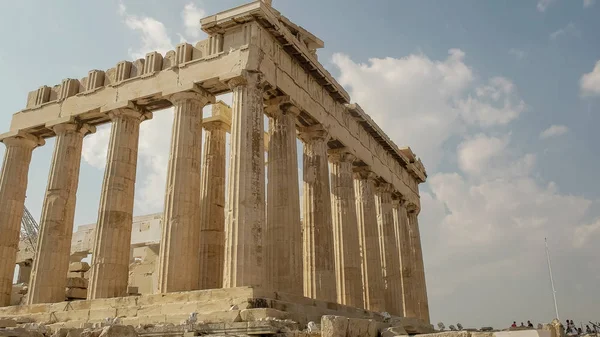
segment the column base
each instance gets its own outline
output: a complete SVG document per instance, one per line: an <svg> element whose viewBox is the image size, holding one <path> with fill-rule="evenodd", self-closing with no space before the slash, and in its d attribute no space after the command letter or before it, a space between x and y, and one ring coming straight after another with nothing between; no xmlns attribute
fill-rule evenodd
<svg viewBox="0 0 600 337"><path fill-rule="evenodd" d="M402 326L410 333L422 333L433 332L433 327L413 318L392 317L386 320L381 314L334 303L250 287L217 289L103 299L74 301L49 304L22 305L0 308L0 317L12 320L18 325L26 323L37 323L44 324L53 331L63 328L99 328L107 324L107 320L118 317L117 324L135 326L139 335L167 336L183 336L185 331L201 334L211 334L236 333L240 335L273 334L286 331L306 330L309 321L319 324L324 315L340 316L349 318L357 324L374 325L381 329L391 326ZM187 321L192 313L196 313L196 321L193 325Z"/></svg>

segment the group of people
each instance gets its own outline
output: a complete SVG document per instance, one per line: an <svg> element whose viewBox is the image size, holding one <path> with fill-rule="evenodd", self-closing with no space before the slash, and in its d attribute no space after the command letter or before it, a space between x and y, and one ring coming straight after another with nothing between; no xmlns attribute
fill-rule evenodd
<svg viewBox="0 0 600 337"><path fill-rule="evenodd" d="M581 327L577 328L573 322L573 320L566 319L565 333L568 335L572 336L579 335L583 335L584 333ZM597 326L593 324L593 329L588 325L586 325L585 334L597 333L598 331Z"/></svg>
<svg viewBox="0 0 600 337"><path fill-rule="evenodd" d="M583 331L581 327L576 327L572 320L566 320L565 333L570 336L578 336L584 334L598 333L597 325L593 325L593 329L588 325L585 326L585 333ZM528 328L533 329L535 325L528 320L526 326L522 321L520 325L517 325L516 321L512 322L511 328ZM543 328L542 324L538 324L537 329L541 329Z"/></svg>
<svg viewBox="0 0 600 337"><path fill-rule="evenodd" d="M533 329L534 327L533 323L532 322L528 320L526 325L525 326L523 322L521 322L520 326L517 326L516 322L515 320L511 326L511 328L518 328L516 327L523 328L529 328ZM538 324L538 328L540 328L541 324Z"/></svg>

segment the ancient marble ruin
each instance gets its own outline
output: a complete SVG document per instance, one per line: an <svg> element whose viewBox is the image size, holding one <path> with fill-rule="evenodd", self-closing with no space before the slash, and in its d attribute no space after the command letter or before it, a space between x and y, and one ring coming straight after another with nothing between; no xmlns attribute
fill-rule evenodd
<svg viewBox="0 0 600 337"><path fill-rule="evenodd" d="M26 304L0 309L0 316L31 315L40 322L46 313L54 313L54 322L93 322L119 316L131 323L180 321L196 309L181 309L181 303L213 305L215 312L225 312L216 320L227 321L229 310L265 308L283 312L297 322L341 312L350 317L381 318L381 313L429 324L429 313L418 219L420 209L419 185L428 177L422 163L409 147L399 148L319 63L316 52L325 43L281 14L266 1L257 1L201 19L201 27L210 37L195 44L182 43L164 55L151 51L144 59L120 62L109 70L91 70L83 79L64 79L59 85L41 87L28 94L26 107L13 115L9 132L0 135L6 149L0 181L0 306L10 305L15 263L23 264L21 282L29 278ZM158 242L142 239L132 244L134 191L140 125L157 111L174 107L165 201ZM71 243L83 138L95 132L96 126L108 123L112 126L97 221L89 241ZM24 207L28 169L34 150L51 137L56 137L35 255L17 260L20 222ZM132 280L130 272L136 255L149 255L147 270L153 281ZM298 185L297 138L303 143L302 194ZM66 299L80 299L85 294L86 300L68 302L73 311L88 313L85 319L63 310ZM216 102L216 96L232 92L232 107ZM203 107L214 104L212 117L203 118ZM226 166L226 133L230 134L229 162ZM89 253L92 257L89 269L80 261ZM140 288L149 289L156 295L138 293ZM179 303L178 308L156 304ZM270 121L265 129L264 116Z"/></svg>

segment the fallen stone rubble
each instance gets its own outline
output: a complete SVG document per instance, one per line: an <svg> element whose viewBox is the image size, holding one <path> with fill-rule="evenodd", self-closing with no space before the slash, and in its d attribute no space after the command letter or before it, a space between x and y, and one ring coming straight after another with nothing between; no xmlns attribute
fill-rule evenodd
<svg viewBox="0 0 600 337"><path fill-rule="evenodd" d="M67 324L58 324L22 323L12 319L0 319L0 337L126 337L149 336L155 337L164 336L174 337L213 336L258 336L303 337L315 336L324 337L391 337L409 334L399 320L383 322L378 320L353 318L341 316L325 315L318 324L312 321L302 325L288 318L286 313L271 309L253 309L244 311L240 316L245 321L214 323L195 322L197 315L193 313L179 324L141 324L136 326L124 324L117 318L107 318L103 323L82 323L77 327ZM410 331L414 331L414 325L406 324Z"/></svg>

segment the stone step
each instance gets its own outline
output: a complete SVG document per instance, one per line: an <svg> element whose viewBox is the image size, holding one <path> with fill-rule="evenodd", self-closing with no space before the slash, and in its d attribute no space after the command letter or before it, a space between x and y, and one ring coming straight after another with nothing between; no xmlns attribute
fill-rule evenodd
<svg viewBox="0 0 600 337"><path fill-rule="evenodd" d="M190 312L185 314L159 315L144 315L133 317L129 317L121 319L121 324L132 325L136 326L140 325L155 324L170 324L179 325L185 323L190 316ZM196 316L197 323L228 323L239 322L241 321L240 312L239 310L233 310L231 311L220 311L208 313L201 313Z"/></svg>
<svg viewBox="0 0 600 337"><path fill-rule="evenodd" d="M17 323L15 320L11 319L0 319L0 328L3 328L16 327Z"/></svg>

